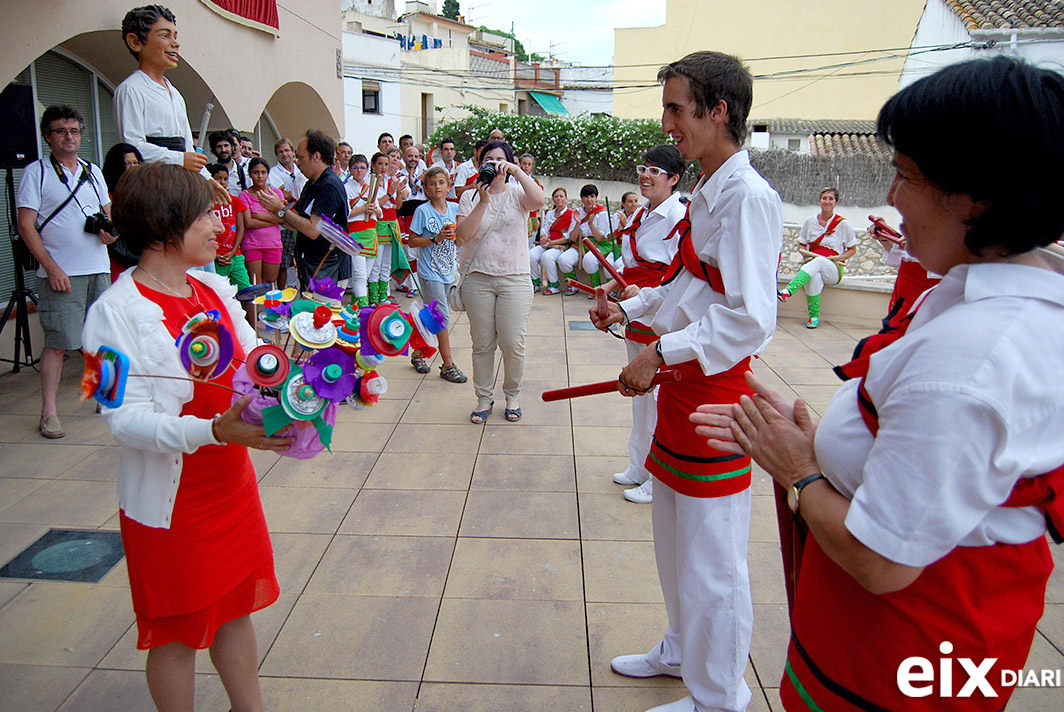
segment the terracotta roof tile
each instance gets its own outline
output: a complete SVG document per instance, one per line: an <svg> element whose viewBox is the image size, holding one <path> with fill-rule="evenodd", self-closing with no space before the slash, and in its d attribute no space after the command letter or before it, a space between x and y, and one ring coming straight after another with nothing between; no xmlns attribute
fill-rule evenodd
<svg viewBox="0 0 1064 712"><path fill-rule="evenodd" d="M964 23L967 30L981 30L1019 28L1064 28L1064 4L1059 0L945 0L947 7L955 13Z"/></svg>

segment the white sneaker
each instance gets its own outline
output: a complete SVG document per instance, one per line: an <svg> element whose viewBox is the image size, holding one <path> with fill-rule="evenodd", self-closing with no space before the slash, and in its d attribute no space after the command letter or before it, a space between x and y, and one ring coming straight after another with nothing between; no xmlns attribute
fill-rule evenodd
<svg viewBox="0 0 1064 712"><path fill-rule="evenodd" d="M696 706L692 696L688 696L684 698L668 704L657 706L646 711L647 712L699 712Z"/></svg>
<svg viewBox="0 0 1064 712"><path fill-rule="evenodd" d="M653 501L652 489L653 490L652 480L648 480L635 488L625 490L623 493L624 498L631 502L641 504L647 504Z"/></svg>
<svg viewBox="0 0 1064 712"><path fill-rule="evenodd" d="M626 470L623 472L615 473L613 476L613 481L617 484L629 487L636 486L640 483L631 479L628 475L628 471Z"/></svg>
<svg viewBox="0 0 1064 712"><path fill-rule="evenodd" d="M615 657L611 662L611 667L614 672L623 676L635 678L646 678L658 676L668 676L682 678L680 665L668 665L655 660L651 662L649 654L636 654Z"/></svg>

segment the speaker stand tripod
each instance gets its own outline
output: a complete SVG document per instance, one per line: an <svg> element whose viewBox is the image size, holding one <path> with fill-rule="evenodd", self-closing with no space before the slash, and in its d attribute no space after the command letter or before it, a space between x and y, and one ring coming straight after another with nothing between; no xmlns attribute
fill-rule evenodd
<svg viewBox="0 0 1064 712"><path fill-rule="evenodd" d="M26 287L23 266L19 252L26 249L17 232L17 215L15 201L13 170L9 166L6 170L6 182L9 217L10 243L16 284L8 304L0 320L0 334L2 334L12 313L15 314L14 358L10 359L0 357L0 361L13 364L11 373L18 373L22 366L32 367L38 362L33 357L29 321L27 298L37 303L36 295Z"/></svg>

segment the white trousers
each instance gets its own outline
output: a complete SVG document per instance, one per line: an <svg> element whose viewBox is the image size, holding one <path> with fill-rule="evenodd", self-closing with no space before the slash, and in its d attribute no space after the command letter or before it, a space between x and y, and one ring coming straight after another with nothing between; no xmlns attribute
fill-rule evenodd
<svg viewBox="0 0 1064 712"><path fill-rule="evenodd" d="M530 271L532 279L540 279L541 271L541 258L545 252L552 250L552 248L547 248L540 245L535 245L529 249L530 263Z"/></svg>
<svg viewBox="0 0 1064 712"><path fill-rule="evenodd" d="M646 458L649 452L652 437L657 421L657 387L651 393L632 398L633 423L628 442L630 461L624 473L628 478L639 485L645 482L652 477L645 467ZM632 341L625 341L630 363L646 346Z"/></svg>
<svg viewBox="0 0 1064 712"><path fill-rule="evenodd" d="M549 248L544 251L540 258L540 264L542 271L543 278L553 285L559 283L559 266L563 257L572 253L572 260L568 267L561 269L562 273L567 273L573 271L579 254L575 248L569 248L563 251L557 248Z"/></svg>
<svg viewBox="0 0 1064 712"><path fill-rule="evenodd" d="M695 498L680 494L659 482L655 483L652 509L655 555L669 622L663 641L650 655L659 655L665 664L682 664L682 677L700 712L742 712L752 700L751 692L743 677L747 665L752 632L752 608L747 555L750 521L751 493L749 488L740 493L718 498Z"/></svg>
<svg viewBox="0 0 1064 712"><path fill-rule="evenodd" d="M589 251L584 254L581 265L585 273L589 275L601 271L601 275L603 282L609 281L611 277L593 253ZM623 271L623 260L620 256L604 255L609 262L619 272Z"/></svg>
<svg viewBox="0 0 1064 712"><path fill-rule="evenodd" d="M350 255L352 276L349 282L350 287L355 297L362 297L367 296L367 258L363 255Z"/></svg>
<svg viewBox="0 0 1064 712"><path fill-rule="evenodd" d="M378 257L367 260L368 272L368 282L384 281L387 285L390 279L392 255L392 243L380 243L378 251Z"/></svg>
<svg viewBox="0 0 1064 712"><path fill-rule="evenodd" d="M564 251L557 259L557 269L563 274L574 273L577 265L580 260L580 256L578 251L574 246Z"/></svg>
<svg viewBox="0 0 1064 712"><path fill-rule="evenodd" d="M820 294L826 286L838 284L840 280L840 272L837 264L823 255L819 255L799 268L811 276L804 288L808 296L815 296Z"/></svg>

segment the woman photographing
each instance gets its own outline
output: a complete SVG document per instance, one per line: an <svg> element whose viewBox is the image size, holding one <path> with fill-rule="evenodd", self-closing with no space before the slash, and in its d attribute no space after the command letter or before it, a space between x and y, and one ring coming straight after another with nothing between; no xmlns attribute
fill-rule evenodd
<svg viewBox="0 0 1064 712"><path fill-rule="evenodd" d="M791 639L781 691L785 709L1001 710L1013 691L1003 671L1024 668L1042 611L1052 563L1044 534L1064 531L1064 383L1055 375L1064 370L1064 253L1054 243L1064 231L1058 198L1064 190L1064 77L1002 56L952 65L903 89L886 103L878 117L878 133L893 149L896 172L887 201L899 211L907 252L944 279L913 306L903 336L840 368L854 378L843 384L817 426L800 400L791 405L752 380L757 396L732 407L701 406L691 420L723 450L748 452L788 493L790 507L808 527L798 570ZM921 675L914 657L931 661ZM986 666L977 674L957 662Z"/></svg>
<svg viewBox="0 0 1064 712"><path fill-rule="evenodd" d="M212 215L213 198L209 183L179 166L152 162L124 173L115 193L113 219L128 248L140 257L137 268L124 272L89 310L83 335L86 351L107 345L129 356L130 372L161 378L130 377L120 407L104 409L104 416L122 448L118 487L121 531L138 631L137 649L148 650L146 673L151 696L159 710L192 710L194 695L194 668L197 649L208 648L235 710L263 709L257 673L256 639L249 614L273 603L278 595L272 550L248 448L282 451L292 439L266 436L262 426L253 426L240 419L247 397L230 406L233 370L257 341L226 278L189 269L214 260L221 223ZM191 318L216 309L222 326L234 337L234 364L210 383L190 380L174 341Z"/></svg>
<svg viewBox="0 0 1064 712"><path fill-rule="evenodd" d="M496 348L502 351L504 377L505 419L512 423L521 419L520 395L525 353L524 340L533 294L530 280L527 223L527 213L543 204L543 192L535 182L515 164L512 148L503 141L492 140L481 154L481 177L485 177L484 166L492 166L496 172L489 184L477 179L476 190L463 193L458 209L456 243L461 249L461 293L469 318L472 343L473 378L478 405L469 417L473 424L485 423L492 410Z"/></svg>

